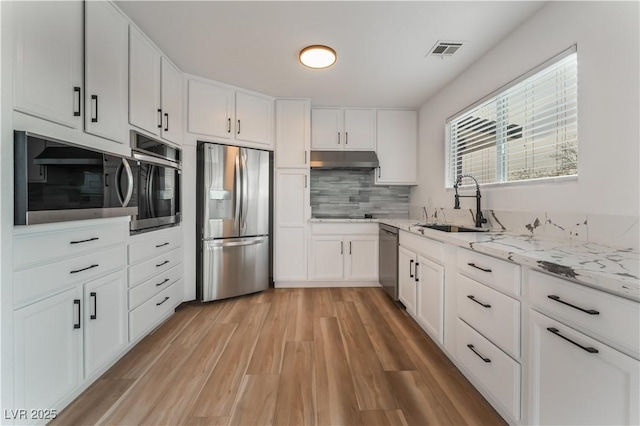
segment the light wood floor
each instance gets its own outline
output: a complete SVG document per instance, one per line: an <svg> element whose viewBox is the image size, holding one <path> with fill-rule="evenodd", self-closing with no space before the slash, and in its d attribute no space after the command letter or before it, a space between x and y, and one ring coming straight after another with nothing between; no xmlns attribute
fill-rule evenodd
<svg viewBox="0 0 640 426"><path fill-rule="evenodd" d="M124 425L147 424L178 425L418 425L505 424L501 418L434 344L405 313L396 307L380 289L280 289L209 304L187 304L157 330L143 340L59 415L53 424L113 424Z"/></svg>

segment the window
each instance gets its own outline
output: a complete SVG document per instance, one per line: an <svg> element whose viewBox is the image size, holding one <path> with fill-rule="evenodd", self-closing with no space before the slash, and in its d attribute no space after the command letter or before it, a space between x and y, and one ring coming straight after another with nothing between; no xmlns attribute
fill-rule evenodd
<svg viewBox="0 0 640 426"><path fill-rule="evenodd" d="M447 162L447 187L453 186L456 177L462 174L471 174L482 184L511 182L553 177L577 175L578 142L577 79L577 52L575 46L554 58L449 119L446 124Z"/></svg>

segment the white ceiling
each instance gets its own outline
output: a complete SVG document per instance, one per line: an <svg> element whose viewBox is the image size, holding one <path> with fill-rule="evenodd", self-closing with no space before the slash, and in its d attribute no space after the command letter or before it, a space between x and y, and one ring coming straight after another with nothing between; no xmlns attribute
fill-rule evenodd
<svg viewBox="0 0 640 426"><path fill-rule="evenodd" d="M118 6L185 72L277 97L309 97L314 106L411 107L418 107L546 3L539 1L464 1L387 1L371 2L287 1L283 2L205 1L118 1ZM334 48L338 55L337 63L329 69L313 70L302 66L297 59L298 52L309 44L325 44ZM466 42L464 46L452 57L444 59L424 56L438 40Z"/></svg>

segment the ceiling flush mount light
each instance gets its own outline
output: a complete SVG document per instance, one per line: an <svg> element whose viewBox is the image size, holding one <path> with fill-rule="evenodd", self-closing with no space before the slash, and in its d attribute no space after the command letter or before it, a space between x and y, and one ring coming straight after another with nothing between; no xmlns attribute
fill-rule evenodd
<svg viewBox="0 0 640 426"><path fill-rule="evenodd" d="M327 46L321 45L312 45L300 50L299 59L302 64L310 68L319 69L330 67L332 65L336 62L337 56L335 50Z"/></svg>

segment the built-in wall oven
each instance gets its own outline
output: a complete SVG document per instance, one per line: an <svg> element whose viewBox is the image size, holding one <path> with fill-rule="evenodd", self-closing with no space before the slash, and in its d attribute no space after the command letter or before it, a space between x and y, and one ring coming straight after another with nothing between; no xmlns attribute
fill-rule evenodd
<svg viewBox="0 0 640 426"><path fill-rule="evenodd" d="M165 143L148 137L132 130L132 144L133 158L138 161L133 170L134 179L136 183L138 212L132 219L130 227L132 233L138 233L166 227L178 225L181 220L180 195L181 160L181 150Z"/></svg>
<svg viewBox="0 0 640 426"><path fill-rule="evenodd" d="M85 147L24 131L14 131L14 225L28 225L66 221L134 215L138 213L132 159L105 153Z"/></svg>

